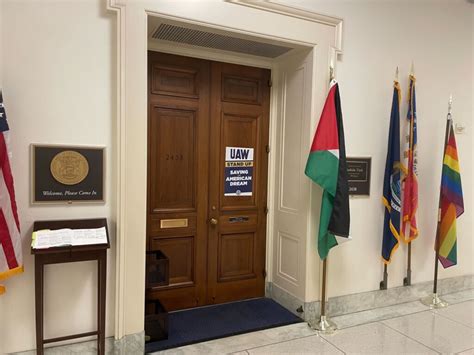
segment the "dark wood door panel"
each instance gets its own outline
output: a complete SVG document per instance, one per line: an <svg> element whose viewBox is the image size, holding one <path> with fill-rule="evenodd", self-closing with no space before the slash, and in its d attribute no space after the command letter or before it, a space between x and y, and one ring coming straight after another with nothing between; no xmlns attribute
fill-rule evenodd
<svg viewBox="0 0 474 355"><path fill-rule="evenodd" d="M259 278L249 278L249 279L225 282L219 282L215 283L213 290L212 303L215 304L223 303L266 296L264 286Z"/></svg>
<svg viewBox="0 0 474 355"><path fill-rule="evenodd" d="M200 293L196 292L195 288L189 287L182 287L180 288L176 288L166 289L156 288L148 291L147 298L152 299L159 299L165 308L170 311L191 308L206 305L206 301L205 297L201 298ZM205 295L205 287L203 290Z"/></svg>
<svg viewBox="0 0 474 355"><path fill-rule="evenodd" d="M222 79L222 102L231 102L261 105L262 97L262 81L260 77L245 77L230 75L223 72Z"/></svg>
<svg viewBox="0 0 474 355"><path fill-rule="evenodd" d="M217 281L219 282L234 281L256 277L254 260L255 262L255 253L256 247L255 243L256 235L255 231L253 232L241 233L220 233L219 237L218 254L218 274Z"/></svg>
<svg viewBox="0 0 474 355"><path fill-rule="evenodd" d="M193 98L199 98L198 71L194 69L184 69L174 66L153 64L152 69L152 75L151 92L154 94Z"/></svg>
<svg viewBox="0 0 474 355"><path fill-rule="evenodd" d="M196 157L197 149L197 131L196 127L197 115L196 111L169 108L153 105L150 109L150 116L149 133L153 138L150 143L150 154L153 158L150 162L149 177L154 182L150 186L149 201L150 213L165 211L194 211L196 207L196 189L197 171L196 167L197 161Z"/></svg>
<svg viewBox="0 0 474 355"><path fill-rule="evenodd" d="M193 58L177 56L173 55L155 52L149 52L149 92L154 95L169 96L198 99L200 95L200 89L203 88L204 95L209 89L201 84L207 80L208 73L203 69L203 65L209 64L205 61Z"/></svg>
<svg viewBox="0 0 474 355"><path fill-rule="evenodd" d="M212 62L211 67L211 107L210 162L210 195L209 200L210 216L220 221L209 230L208 249L208 303L217 303L264 296L265 270L266 213L268 157L267 153L269 121L269 70ZM226 164L226 148L238 148L253 148L253 161L247 160L242 166L252 177L251 195L225 194ZM227 167L229 175L238 174Z"/></svg>
<svg viewBox="0 0 474 355"><path fill-rule="evenodd" d="M209 146L201 143L209 141L209 62L197 59L182 57L159 53L149 52L148 131L148 185L147 214L147 238L149 250L160 250L170 259L170 286L153 289L146 297L160 299L168 310L187 308L205 304L206 299L207 247L208 163Z"/></svg>
<svg viewBox="0 0 474 355"><path fill-rule="evenodd" d="M152 243L152 250L160 250L170 259L169 272L169 287L178 286L190 286L195 284L195 271L194 267L195 263L195 236L176 236L170 238L154 239Z"/></svg>
<svg viewBox="0 0 474 355"><path fill-rule="evenodd" d="M149 104L147 232L148 249L162 251L170 260L170 285L153 288L147 292L147 297L160 299L168 311L261 296L264 292L265 242L268 156L267 158L269 107L269 70L215 62L154 52L149 52L148 100ZM253 148L253 158L244 166L251 167L252 188L250 192L226 193L224 187L225 147Z"/></svg>

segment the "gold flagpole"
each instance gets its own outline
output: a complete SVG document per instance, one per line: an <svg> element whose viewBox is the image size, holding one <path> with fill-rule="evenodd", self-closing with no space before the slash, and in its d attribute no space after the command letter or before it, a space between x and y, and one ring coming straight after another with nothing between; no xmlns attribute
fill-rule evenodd
<svg viewBox="0 0 474 355"><path fill-rule="evenodd" d="M327 286L327 256L323 261L322 289L321 300L320 316L319 321L313 323L309 323L310 327L315 330L323 334L330 334L334 333L337 329L337 325L329 319L327 317L326 312L326 308L327 299L326 301L327 294L326 296Z"/></svg>
<svg viewBox="0 0 474 355"><path fill-rule="evenodd" d="M439 244L439 236L441 220L441 192L440 190L439 202L437 228L435 240L435 261L434 272L433 293L430 295L421 299L421 302L426 305L433 309L443 308L448 306L448 303L439 298L437 290L438 282ZM453 124L451 115L452 105L452 94L449 100L448 109L447 122L445 134L445 142L443 150L443 162L446 147L449 137L450 132ZM442 172L441 174L441 180L442 178Z"/></svg>
<svg viewBox="0 0 474 355"><path fill-rule="evenodd" d="M320 316L319 321L313 323L309 321L309 326L313 329L323 334L329 334L334 333L337 329L336 324L327 318L326 312L327 294L327 261L328 257L327 255L323 262L322 285L321 299ZM335 78L334 67L331 65L329 69L329 87Z"/></svg>
<svg viewBox="0 0 474 355"><path fill-rule="evenodd" d="M411 275L412 249L412 242L411 239L408 243L407 267L406 276L403 281L404 286L410 286L411 284ZM410 72L410 75L412 76L416 75L414 73L414 62L412 61ZM412 115L416 114L413 110L413 107L410 108ZM411 92L410 95L410 105L412 105L412 101ZM411 131L413 132L413 128Z"/></svg>

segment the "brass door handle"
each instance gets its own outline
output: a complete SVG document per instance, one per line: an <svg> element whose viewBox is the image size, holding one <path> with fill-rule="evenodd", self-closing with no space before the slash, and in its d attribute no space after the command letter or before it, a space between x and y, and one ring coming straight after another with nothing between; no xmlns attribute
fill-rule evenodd
<svg viewBox="0 0 474 355"><path fill-rule="evenodd" d="M214 218L211 218L209 221L209 223L213 226L217 225L218 224L218 220Z"/></svg>

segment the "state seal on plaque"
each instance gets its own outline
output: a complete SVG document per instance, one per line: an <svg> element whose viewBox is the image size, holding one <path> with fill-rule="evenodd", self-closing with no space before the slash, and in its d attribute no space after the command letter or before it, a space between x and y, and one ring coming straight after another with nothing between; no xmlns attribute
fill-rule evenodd
<svg viewBox="0 0 474 355"><path fill-rule="evenodd" d="M65 185L76 185L83 181L87 176L89 172L89 164L86 158L81 153L70 150L66 150L55 155L50 164L50 171L55 180Z"/></svg>

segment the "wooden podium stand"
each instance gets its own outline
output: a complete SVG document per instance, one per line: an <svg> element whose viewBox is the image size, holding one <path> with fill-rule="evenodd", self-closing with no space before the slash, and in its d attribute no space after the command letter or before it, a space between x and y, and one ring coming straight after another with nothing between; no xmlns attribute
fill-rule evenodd
<svg viewBox="0 0 474 355"><path fill-rule="evenodd" d="M98 228L105 227L107 235L107 243L90 245L76 246L55 247L46 249L31 249L31 254L35 255L35 286L36 336L37 355L42 355L44 352L44 344L97 335L98 347L98 354L105 355L105 324L106 302L106 279L107 257L107 250L110 246L106 219L83 219L75 220L36 221L33 227L33 231L48 229L52 230L65 228L78 229ZM71 335L48 339L44 339L44 328L43 313L44 301L43 296L44 292L44 265L50 264L85 261L90 261L93 260L98 260L98 283L97 330L85 333Z"/></svg>

